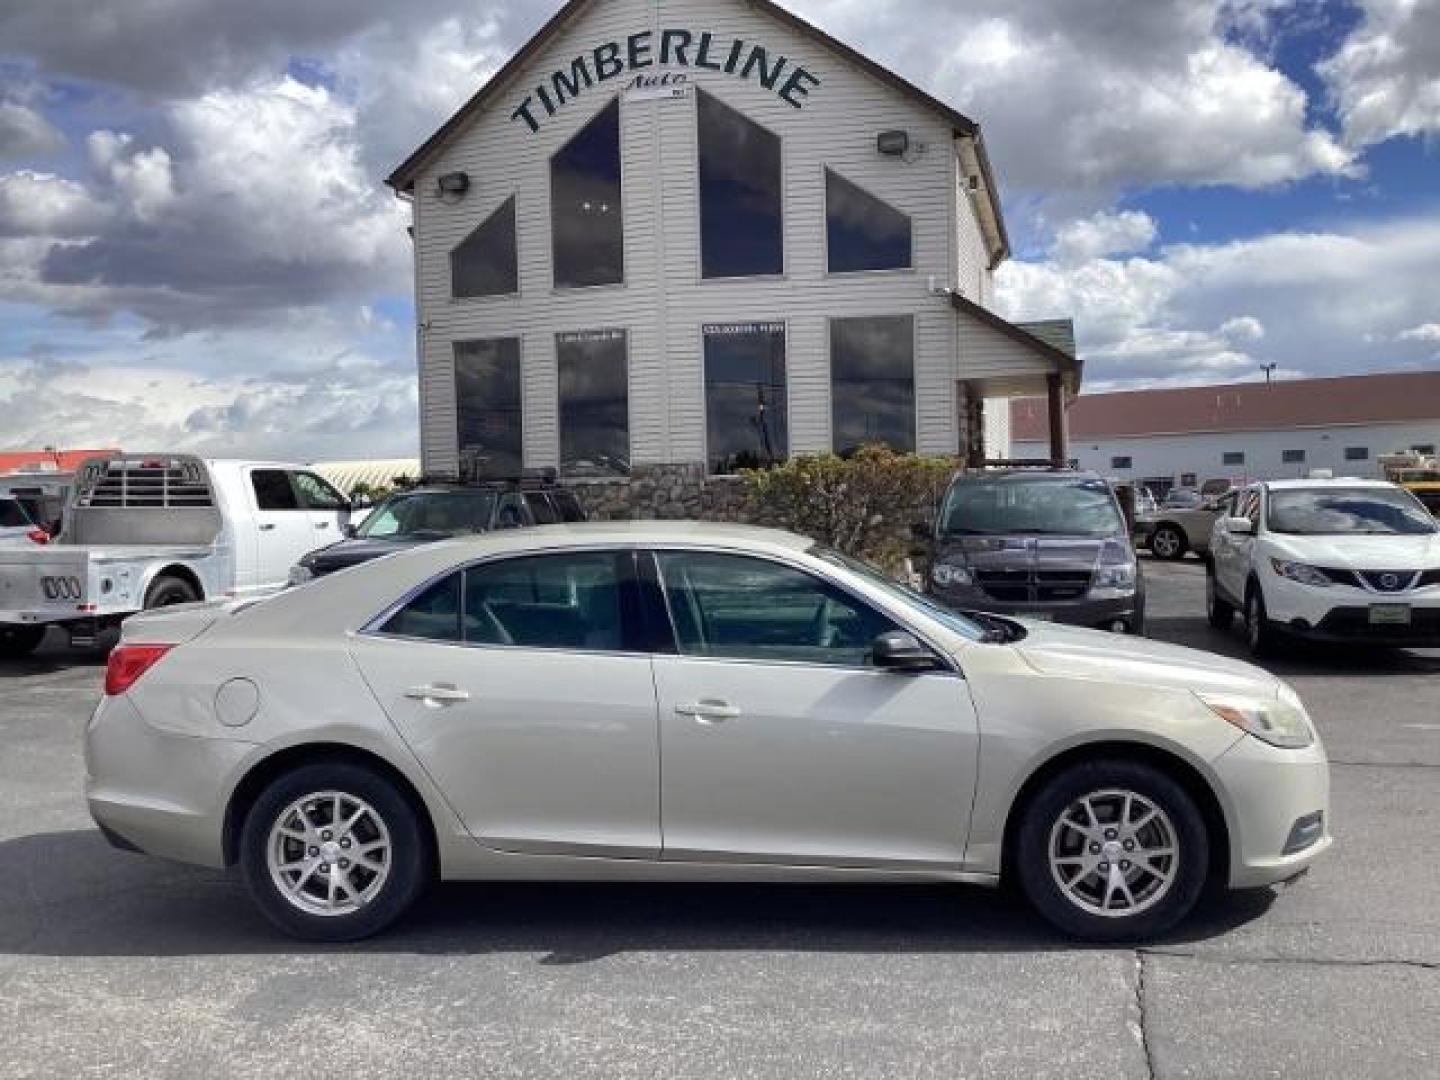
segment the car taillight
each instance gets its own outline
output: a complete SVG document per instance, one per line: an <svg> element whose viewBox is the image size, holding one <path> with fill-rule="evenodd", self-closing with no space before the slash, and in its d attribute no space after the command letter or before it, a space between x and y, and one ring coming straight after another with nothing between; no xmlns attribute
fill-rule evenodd
<svg viewBox="0 0 1440 1080"><path fill-rule="evenodd" d="M36 528L31 530L27 533L27 538L32 542L38 545L45 545L49 543L51 538L48 532L43 529Z"/></svg>
<svg viewBox="0 0 1440 1080"><path fill-rule="evenodd" d="M112 651L108 660L104 691L107 696L117 696L125 693L152 667L172 649L171 645L122 645Z"/></svg>

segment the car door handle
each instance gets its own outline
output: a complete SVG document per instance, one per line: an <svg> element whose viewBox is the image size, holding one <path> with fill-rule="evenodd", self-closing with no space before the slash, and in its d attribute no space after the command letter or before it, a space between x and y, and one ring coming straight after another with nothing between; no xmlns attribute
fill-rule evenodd
<svg viewBox="0 0 1440 1080"><path fill-rule="evenodd" d="M450 684L438 684L436 685L416 687L406 691L405 697L436 707L452 705L470 701L470 694Z"/></svg>
<svg viewBox="0 0 1440 1080"><path fill-rule="evenodd" d="M678 705L674 709L677 715L689 717L702 724L711 725L740 718L743 710L724 702L708 700L692 704Z"/></svg>
<svg viewBox="0 0 1440 1080"><path fill-rule="evenodd" d="M330 522L320 522L315 525L316 530L324 530L330 527Z"/></svg>
<svg viewBox="0 0 1440 1080"><path fill-rule="evenodd" d="M264 532L270 532L276 530L276 525L272 523L268 524L263 524L259 525L259 531Z"/></svg>

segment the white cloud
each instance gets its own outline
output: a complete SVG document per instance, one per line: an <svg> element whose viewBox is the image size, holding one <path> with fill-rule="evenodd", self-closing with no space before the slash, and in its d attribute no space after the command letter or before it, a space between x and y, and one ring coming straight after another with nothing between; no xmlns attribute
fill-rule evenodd
<svg viewBox="0 0 1440 1080"><path fill-rule="evenodd" d="M1053 252L1058 260L1065 263L1079 263L1106 256L1135 253L1146 250L1154 241L1158 232L1156 222L1148 214L1137 211L1100 212L1088 218L1069 222L1058 230Z"/></svg>
<svg viewBox="0 0 1440 1080"><path fill-rule="evenodd" d="M1273 360L1294 374L1335 375L1367 370L1413 366L1412 356L1377 353L1376 341L1427 340L1436 307L1431 284L1440 274L1440 216L1344 231L1307 233L1289 232L1218 245L1173 245L1145 257L1097 258L1075 265L1052 260L1009 263L998 276L1001 306L1009 316L1023 319L1073 315L1092 386L1135 385L1169 381L1200 382L1246 374Z"/></svg>
<svg viewBox="0 0 1440 1080"><path fill-rule="evenodd" d="M1409 329L1399 334L1395 340L1402 342L1418 342L1430 344L1440 344L1440 323L1430 322Z"/></svg>
<svg viewBox="0 0 1440 1080"><path fill-rule="evenodd" d="M1348 144L1355 146L1373 145L1395 136L1440 133L1440 0L1357 0L1365 18L1334 55L1317 66L1333 94Z"/></svg>
<svg viewBox="0 0 1440 1080"><path fill-rule="evenodd" d="M91 235L107 220L108 210L81 185L65 178L50 174L24 170L0 176L0 237L75 237Z"/></svg>
<svg viewBox="0 0 1440 1080"><path fill-rule="evenodd" d="M0 100L0 161L42 157L58 152L66 145L63 136L41 113L21 102Z"/></svg>

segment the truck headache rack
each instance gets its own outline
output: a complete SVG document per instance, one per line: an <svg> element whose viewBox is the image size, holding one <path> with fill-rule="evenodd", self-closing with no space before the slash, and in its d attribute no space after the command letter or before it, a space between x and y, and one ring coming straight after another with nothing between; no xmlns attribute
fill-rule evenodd
<svg viewBox="0 0 1440 1080"><path fill-rule="evenodd" d="M76 506L84 508L162 509L187 508L213 508L214 498L204 469L198 458L137 456L89 461L83 466L77 478Z"/></svg>

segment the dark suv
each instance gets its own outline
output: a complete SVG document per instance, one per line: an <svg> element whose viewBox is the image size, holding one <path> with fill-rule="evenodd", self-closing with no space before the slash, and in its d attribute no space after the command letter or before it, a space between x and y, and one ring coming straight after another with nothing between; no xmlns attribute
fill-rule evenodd
<svg viewBox="0 0 1440 1080"><path fill-rule="evenodd" d="M393 494L376 506L358 527L350 527L345 540L307 554L291 571L290 582L296 584L416 546L495 530L584 521L586 516L574 494L546 480L481 482L469 484L428 484Z"/></svg>
<svg viewBox="0 0 1440 1080"><path fill-rule="evenodd" d="M1059 470L1015 470L961 474L952 482L942 502L935 527L916 527L927 543L929 593L951 608L992 612L1136 634L1143 633L1145 604L1144 584L1124 516L1111 486L1097 474Z"/></svg>

